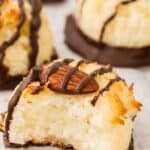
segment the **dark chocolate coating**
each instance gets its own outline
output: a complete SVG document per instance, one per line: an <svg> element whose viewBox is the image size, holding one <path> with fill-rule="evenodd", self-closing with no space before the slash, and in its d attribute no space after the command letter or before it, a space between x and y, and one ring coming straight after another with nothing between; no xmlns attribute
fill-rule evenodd
<svg viewBox="0 0 150 150"><path fill-rule="evenodd" d="M100 95L101 95L105 92L109 90L110 88L114 83L122 80L123 81L120 77L117 76L117 77L109 81L109 83L105 86L107 87L105 87L99 91L98 95L94 97L92 101L91 102L91 103L94 107L96 103Z"/></svg>
<svg viewBox="0 0 150 150"><path fill-rule="evenodd" d="M39 147L44 146L42 147L48 146L52 146L62 148L64 150L76 150L72 147L74 146L61 144L60 145L56 144L55 145L49 144L43 144L45 145L39 144L34 144L31 142L30 142L26 145L22 146L20 145L12 144L8 143L7 139L4 137L4 143L6 147L11 148L19 148L24 147L37 146L41 146ZM132 137L129 148L127 149L130 150L134 150L134 141Z"/></svg>
<svg viewBox="0 0 150 150"><path fill-rule="evenodd" d="M67 0L41 0L45 3L52 3L63 2Z"/></svg>
<svg viewBox="0 0 150 150"><path fill-rule="evenodd" d="M133 135L130 142L129 150L134 150L134 142Z"/></svg>
<svg viewBox="0 0 150 150"><path fill-rule="evenodd" d="M17 87L15 86L19 84L18 83L22 80L23 76L24 75L20 75L13 77L6 75L6 77L4 73L3 73L1 74L0 75L0 91L5 90L11 90L15 88L13 87ZM50 59L50 60L54 60L58 58L58 57L55 53ZM1 68L0 71L1 72L3 68Z"/></svg>
<svg viewBox="0 0 150 150"><path fill-rule="evenodd" d="M135 67L142 66L150 65L150 46L141 48L137 48L119 47L113 47L100 43L96 43L87 38L79 29L77 25L76 24L75 20L72 15L71 15L67 17L67 18L65 30L65 41L68 46L74 51L82 56L87 59L97 61L100 63L105 64L111 64L115 66L131 67Z"/></svg>
<svg viewBox="0 0 150 150"><path fill-rule="evenodd" d="M56 4L59 3L57 4L62 3L68 0L42 0L44 4L48 4L46 5L51 4Z"/></svg>

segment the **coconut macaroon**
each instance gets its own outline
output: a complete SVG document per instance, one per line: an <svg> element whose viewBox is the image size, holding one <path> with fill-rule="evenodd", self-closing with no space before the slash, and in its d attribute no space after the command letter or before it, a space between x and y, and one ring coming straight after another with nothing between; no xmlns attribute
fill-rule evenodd
<svg viewBox="0 0 150 150"><path fill-rule="evenodd" d="M66 29L65 28L66 38L66 43L74 50L83 56L89 59L98 61L105 64L110 63L114 65L121 66L133 66L150 65L150 29L149 31L150 21L149 19L150 15L150 2L142 0L82 0L77 0L76 8L73 14L67 18Z"/></svg>
<svg viewBox="0 0 150 150"><path fill-rule="evenodd" d="M29 69L35 65L39 65L46 61L53 59L55 52L53 49L53 43L51 31L49 27L48 22L45 16L42 11L42 2L39 0L3 0L0 4L0 55L1 53L0 62L0 89L13 88L22 78L22 76L26 75Z"/></svg>
<svg viewBox="0 0 150 150"><path fill-rule="evenodd" d="M141 103L137 102L133 94L133 85L129 86L127 84L122 78L118 76L116 72L112 70L111 65L104 66L94 62L80 61L74 61L70 59L60 59L42 67L36 67L32 69L28 75L17 87L10 98L7 112L3 120L2 129L4 133L4 138L6 146L12 147L17 146L19 147L33 145L50 145L68 148L72 148L78 150L123 150L134 149L130 146L132 137L132 132L134 128L134 119L141 107Z"/></svg>

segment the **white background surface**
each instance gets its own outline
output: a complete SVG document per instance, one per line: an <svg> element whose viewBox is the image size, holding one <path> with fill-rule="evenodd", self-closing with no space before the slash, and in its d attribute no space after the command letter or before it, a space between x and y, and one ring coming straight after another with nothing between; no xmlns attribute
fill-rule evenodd
<svg viewBox="0 0 150 150"><path fill-rule="evenodd" d="M136 98L142 102L143 104L142 113L141 111L136 119L134 134L135 144L135 150L150 150L150 67L145 67L147 68L130 69L126 68L116 68L121 76L127 80L129 84L133 82L135 83L135 92ZM46 13L48 17L54 36L54 38L55 46L58 52L59 56L64 57L68 57L80 59L78 58L81 58L71 51L69 49L64 43L64 31L65 19L68 14L71 13L74 7L75 0L67 0L69 1L63 3L57 4L53 4L45 6L44 7ZM10 92L0 92L0 112L6 110L8 96L10 95ZM22 148L22 150L56 150L55 148L45 147L46 148L40 147L42 148L33 147L35 148ZM5 150L3 143L2 136L2 134L0 134L0 150ZM10 150L12 149L7 149Z"/></svg>

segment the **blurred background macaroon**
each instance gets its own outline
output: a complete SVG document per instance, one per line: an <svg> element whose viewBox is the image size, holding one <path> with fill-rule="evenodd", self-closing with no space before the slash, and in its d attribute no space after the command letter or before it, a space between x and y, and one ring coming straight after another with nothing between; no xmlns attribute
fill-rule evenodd
<svg viewBox="0 0 150 150"><path fill-rule="evenodd" d="M18 82L22 79L22 77L28 73L29 69L35 65L38 65L56 58L56 54L54 50L52 34L46 17L42 11L42 4L41 0L5 0L1 2L0 7L0 63L0 90L11 89L15 87Z"/></svg>
<svg viewBox="0 0 150 150"><path fill-rule="evenodd" d="M67 19L65 32L67 45L73 50L78 53L82 56L88 59L97 61L104 64L111 64L116 66L131 67L143 66L150 65L150 29L149 31L150 23L150 1L146 0L139 0L137 1L131 0L78 0L76 2L76 8L74 12Z"/></svg>

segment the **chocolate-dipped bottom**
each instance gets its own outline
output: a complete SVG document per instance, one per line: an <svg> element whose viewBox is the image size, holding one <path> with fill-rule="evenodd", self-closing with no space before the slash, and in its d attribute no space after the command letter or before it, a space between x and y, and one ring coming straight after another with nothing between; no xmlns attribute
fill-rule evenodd
<svg viewBox="0 0 150 150"><path fill-rule="evenodd" d="M95 42L94 42L83 34L79 29L73 16L71 15L67 17L67 18L65 30L65 41L66 43L71 49L72 50L87 59L92 60L98 61L99 63L106 64L111 64L114 66L133 67L145 66L150 65L150 47L137 48L119 47L112 47L108 45L102 44L104 43L99 44Z"/></svg>
<svg viewBox="0 0 150 150"><path fill-rule="evenodd" d="M51 34L49 28L47 31L47 35L44 35L44 26L48 26L47 20L43 14L41 16L42 10L42 4L41 0L17 0L13 2L14 1L2 1L1 6L0 6L2 10L1 14L5 14L4 15L5 17L2 16L2 20L6 21L6 23L0 27L2 31L1 37L0 52L1 55L0 60L0 90L2 90L13 89L21 80L23 76L27 74L30 69L31 68L35 65L37 64L41 64L47 61L52 60L56 58L56 54L52 44L51 41ZM16 29L10 30L9 28L9 23L7 26L7 22L10 22L16 26L14 28ZM49 39L49 45L48 47L47 41L42 38L45 37ZM16 18L16 21L15 19L11 22L12 17ZM6 35L8 29L9 30L10 34ZM43 46L43 40L46 41ZM12 11L14 13L9 13ZM8 8L10 7L11 9ZM29 11L28 13L26 12ZM11 15L10 17L8 16ZM42 55L41 53L42 50Z"/></svg>
<svg viewBox="0 0 150 150"><path fill-rule="evenodd" d="M11 147L15 148L28 147L32 146L35 147L36 146L41 147L45 148L43 147L49 146L56 147L60 148L64 150L76 150L70 145L66 145L60 144L60 145L46 144L41 145L43 144L39 145L41 144L34 144L31 142L24 146L12 144L11 145L5 137L4 138L4 143L7 148L13 148ZM129 150L134 150L134 141L132 137L130 144L130 145L128 149Z"/></svg>
<svg viewBox="0 0 150 150"><path fill-rule="evenodd" d="M56 3L61 2L65 2L67 0L42 0L43 2L48 4L49 3Z"/></svg>
<svg viewBox="0 0 150 150"><path fill-rule="evenodd" d="M131 142L130 142L133 129L134 120L133 119L137 114L141 107L141 103L137 102L133 95L133 86L128 86L126 82L114 72L110 65L105 66L94 62L82 60L80 61L75 61L71 59L59 59L51 63L38 67L34 67L30 72L16 88L10 98L8 108L3 125L5 146L10 147L23 147L32 145L33 146L45 146L50 145L68 149L78 149L83 150L94 149L99 150L102 146L105 150L107 146L110 150L122 149L128 149Z"/></svg>

